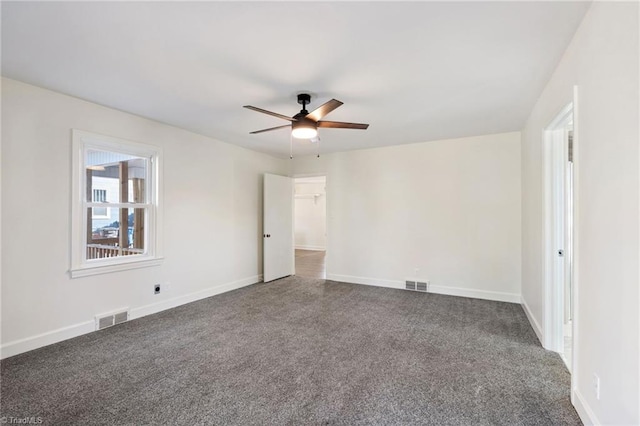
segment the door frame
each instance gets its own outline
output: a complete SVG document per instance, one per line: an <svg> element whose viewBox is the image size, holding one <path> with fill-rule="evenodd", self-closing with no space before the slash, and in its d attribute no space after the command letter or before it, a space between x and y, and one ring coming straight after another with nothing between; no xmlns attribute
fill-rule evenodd
<svg viewBox="0 0 640 426"><path fill-rule="evenodd" d="M564 316L564 286L555 286L554 267L554 260L557 255L557 248L554 241L557 236L553 229L553 212L552 177L551 173L553 169L552 158L553 149L563 147L553 147L551 141L551 131L566 127L569 119L573 119L572 153L573 165L573 172L572 205L573 209L572 224L572 287L570 303L572 307L572 334L571 385L571 400L575 406L574 397L577 386L578 353L579 329L579 308L578 304L579 286L578 266L579 258L578 242L579 236L579 206L578 202L579 188L579 156L578 86L574 86L572 100L566 104L543 131L542 144L543 176L542 182L543 222L542 254L543 274L543 345L545 349L557 352L564 352L564 334L563 330ZM565 265L566 271L569 265Z"/></svg>
<svg viewBox="0 0 640 426"><path fill-rule="evenodd" d="M316 172L314 173L297 173L290 176L293 181L294 188L292 192L292 197L295 197L295 179L300 178L325 177L325 230L326 234L325 243L325 279L330 275L328 274L330 261L329 257L330 235L330 223L329 219L330 203L330 198L328 189L329 185L329 175L325 172ZM293 236L292 242L294 255L294 275L295 273L295 198L293 201L294 211L292 224L293 228L292 232Z"/></svg>
<svg viewBox="0 0 640 426"><path fill-rule="evenodd" d="M563 281L567 278L558 275L558 248L566 251L566 247L559 247L558 241L566 240L566 208L560 214L557 209L560 202L566 204L567 196L565 189L566 179L565 144L559 144L553 141L553 132L564 130L572 118L572 103L568 103L550 123L545 130L543 139L544 183L544 228L543 237L544 251L544 284L545 315L543 323L544 331L544 348L558 352L563 352L564 285L558 285L558 281ZM563 195L558 200L558 192L561 188ZM562 226L558 226L558 222L565 222ZM568 266L564 263L563 272ZM559 175L563 178L558 180Z"/></svg>

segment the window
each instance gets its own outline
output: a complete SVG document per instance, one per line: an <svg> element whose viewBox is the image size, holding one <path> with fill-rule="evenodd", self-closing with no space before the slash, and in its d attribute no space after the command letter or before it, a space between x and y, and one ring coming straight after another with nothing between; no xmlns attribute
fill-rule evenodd
<svg viewBox="0 0 640 426"><path fill-rule="evenodd" d="M158 234L161 209L159 203L159 180L160 148L73 129L73 163L72 254L71 277L77 277L159 264L161 260Z"/></svg>
<svg viewBox="0 0 640 426"><path fill-rule="evenodd" d="M92 200L95 203L107 203L107 189L93 189L93 193ZM92 207L92 219L108 219L109 217L107 213L107 207Z"/></svg>

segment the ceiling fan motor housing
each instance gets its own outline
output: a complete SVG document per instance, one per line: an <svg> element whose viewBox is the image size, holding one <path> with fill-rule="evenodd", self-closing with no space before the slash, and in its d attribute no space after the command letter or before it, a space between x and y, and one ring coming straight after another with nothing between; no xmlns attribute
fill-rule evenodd
<svg viewBox="0 0 640 426"><path fill-rule="evenodd" d="M298 94L297 97L298 103L303 105L303 106L310 103L311 96L310 95L305 93L300 93L302 94Z"/></svg>
<svg viewBox="0 0 640 426"><path fill-rule="evenodd" d="M292 135L297 138L305 138L303 139L314 137L317 135L317 121L307 117L309 113L306 109L306 105L309 103L311 98L309 94L302 93L297 95L298 103L302 105L302 110L297 114L292 117L295 121L292 122Z"/></svg>

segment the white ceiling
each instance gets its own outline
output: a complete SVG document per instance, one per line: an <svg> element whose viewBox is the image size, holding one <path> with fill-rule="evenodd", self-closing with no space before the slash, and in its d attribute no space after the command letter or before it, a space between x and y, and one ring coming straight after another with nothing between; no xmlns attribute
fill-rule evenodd
<svg viewBox="0 0 640 426"><path fill-rule="evenodd" d="M322 153L520 130L532 107L559 60L590 3L581 2L215 2L18 3L2 2L2 75L200 133L230 143L282 157L288 157L290 140L287 129L251 136L250 131L286 124L283 120L241 108L248 104L291 116L300 111L295 96L305 90L313 95L309 111L334 97L345 104L327 116L327 120L371 123L368 130L320 129ZM315 154L318 145L294 139L294 155Z"/></svg>

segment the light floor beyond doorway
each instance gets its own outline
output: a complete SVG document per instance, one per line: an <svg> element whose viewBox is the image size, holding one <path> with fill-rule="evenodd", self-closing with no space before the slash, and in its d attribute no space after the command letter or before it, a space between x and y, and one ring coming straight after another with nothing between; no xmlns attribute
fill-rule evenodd
<svg viewBox="0 0 640 426"><path fill-rule="evenodd" d="M295 249L295 275L308 278L326 279L325 262L325 251L309 250Z"/></svg>

